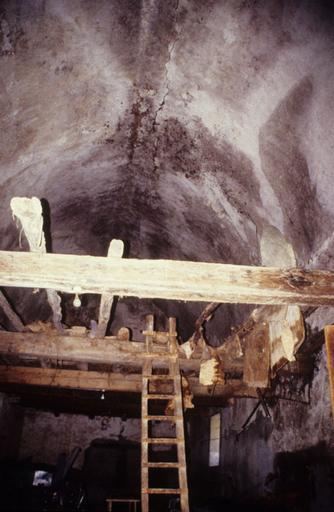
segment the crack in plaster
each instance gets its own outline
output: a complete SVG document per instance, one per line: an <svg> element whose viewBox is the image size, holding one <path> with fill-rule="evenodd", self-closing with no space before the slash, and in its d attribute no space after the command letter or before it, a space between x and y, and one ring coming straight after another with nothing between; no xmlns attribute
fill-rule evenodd
<svg viewBox="0 0 334 512"><path fill-rule="evenodd" d="M165 80L164 87L165 91L157 109L156 109L152 125L152 133L155 138L152 155L153 170L154 174L159 168L159 163L157 158L158 148L157 126L159 125L158 118L162 111L164 107L168 96L170 92L170 85L169 68L176 45L180 38L182 33L182 28L180 27L173 42L169 44L168 51L168 56L167 60L165 64ZM178 13L180 4L180 0L176 0L174 11L175 11L174 21L177 28Z"/></svg>

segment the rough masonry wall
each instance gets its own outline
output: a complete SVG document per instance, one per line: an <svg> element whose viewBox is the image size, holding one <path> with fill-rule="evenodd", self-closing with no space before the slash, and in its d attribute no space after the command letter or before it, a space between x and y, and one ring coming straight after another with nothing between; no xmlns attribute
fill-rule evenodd
<svg viewBox="0 0 334 512"><path fill-rule="evenodd" d="M98 439L117 440L127 440L136 442L140 442L140 420L136 419L132 419L122 420L121 418L95 417L91 419L87 416L79 415L61 414L57 416L50 412L39 411L31 409L25 410L20 450L20 458L33 456L33 462L56 464L59 454L64 453L69 454L73 448L80 447L82 450L75 464L75 467L81 467L84 459L84 450L89 447L90 443L94 440Z"/></svg>
<svg viewBox="0 0 334 512"><path fill-rule="evenodd" d="M305 393L291 394L291 400L279 400L276 406L270 408L271 418L267 418L261 407L246 430L240 434L242 425L257 404L257 400L251 399L238 399L232 407L225 409L222 414L222 431L221 462L226 472L232 471L240 488L252 492L264 492L265 477L274 470L274 460L277 453L282 452L294 452L312 448L322 443L326 444L329 453L334 454L334 432L331 408L328 375L324 352L319 359L319 365L308 397L308 389Z"/></svg>
<svg viewBox="0 0 334 512"><path fill-rule="evenodd" d="M18 457L23 423L23 413L22 408L18 407L6 394L0 393L0 460L9 459L14 460Z"/></svg>
<svg viewBox="0 0 334 512"><path fill-rule="evenodd" d="M328 370L324 345L317 356L313 380L309 383L300 379L284 384L284 378L275 389L275 395L287 398L268 401L270 417L266 417L264 409L260 406L247 427L242 431L242 426L257 404L258 400L242 398L231 401L231 405L221 410L221 432L220 463L218 468L208 468L209 442L209 418L197 419L191 423L192 449L190 455L194 462L192 469L194 481L205 481L205 488L198 494L210 492L212 496L227 498L268 497L272 492L287 496L287 492L304 494L305 510L328 512L332 510L334 491L332 483L334 475L334 423L331 405ZM314 334L333 321L333 312L331 308L319 308L307 318L307 325L309 332Z"/></svg>

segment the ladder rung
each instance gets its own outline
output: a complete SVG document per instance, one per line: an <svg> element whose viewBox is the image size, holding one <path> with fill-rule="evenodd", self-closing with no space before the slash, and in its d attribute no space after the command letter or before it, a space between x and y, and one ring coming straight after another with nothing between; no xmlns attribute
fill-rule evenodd
<svg viewBox="0 0 334 512"><path fill-rule="evenodd" d="M142 420L153 421L174 421L172 422L183 419L179 416L176 416L172 415L168 416L164 415L148 415L142 417Z"/></svg>
<svg viewBox="0 0 334 512"><path fill-rule="evenodd" d="M153 468L175 468L186 467L178 462L149 462L143 464L144 467Z"/></svg>
<svg viewBox="0 0 334 512"><path fill-rule="evenodd" d="M174 376L172 375L163 374L159 375L155 374L154 375L146 374L142 374L143 378L145 378L149 380L174 380Z"/></svg>
<svg viewBox="0 0 334 512"><path fill-rule="evenodd" d="M149 400L153 399L162 400L166 399L167 400L173 400L175 399L175 395L171 394L155 394L149 393L151 394L143 394L142 397Z"/></svg>
<svg viewBox="0 0 334 512"><path fill-rule="evenodd" d="M145 489L142 489L142 493L153 494L181 494L181 489L176 489L156 488L149 488Z"/></svg>
<svg viewBox="0 0 334 512"><path fill-rule="evenodd" d="M155 359L164 360L164 361L172 359L173 356L170 356L168 350L162 350L165 348L162 344L159 348L161 350L159 351L148 353L143 353L143 356L148 359Z"/></svg>
<svg viewBox="0 0 334 512"><path fill-rule="evenodd" d="M175 354L169 353L171 352L167 350L162 350L160 353L159 350L150 350L152 351L147 351L144 353L145 357L155 359L158 357L160 357L160 354L163 355L165 359L175 360L176 357ZM167 348L165 347L163 347L163 349ZM159 348L160 350L160 345Z"/></svg>
<svg viewBox="0 0 334 512"><path fill-rule="evenodd" d="M143 439L142 442L144 443L146 442L150 444L177 444L181 442L183 442L182 441L176 438L146 438L148 439Z"/></svg>

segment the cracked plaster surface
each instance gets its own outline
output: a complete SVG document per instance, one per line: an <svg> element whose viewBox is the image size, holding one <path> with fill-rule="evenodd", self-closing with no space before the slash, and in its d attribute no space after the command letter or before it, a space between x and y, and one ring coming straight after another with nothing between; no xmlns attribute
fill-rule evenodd
<svg viewBox="0 0 334 512"><path fill-rule="evenodd" d="M105 255L111 238L123 238L130 257L169 258L251 264L260 263L257 233L269 224L278 227L293 245L299 264L331 268L333 247L333 208L331 178L333 139L333 104L332 79L333 35L331 29L332 11L326 2L266 2L181 0L177 1L147 0L49 1L17 0L2 2L0 12L0 70L1 139L0 143L1 249L18 249L18 235L9 213L9 200L15 195L39 196L50 204L53 252ZM30 292L10 291L24 319L50 315L41 295L32 306ZM183 336L187 336L202 305L167 304L161 301L148 307L160 308L165 315L182 313L184 321ZM228 332L230 325L240 322L249 309L226 306L215 317L217 339ZM87 323L87 314L74 314L68 296L64 303L69 321ZM96 315L98 300L89 296L89 315ZM126 322L128 307L125 303L115 323Z"/></svg>

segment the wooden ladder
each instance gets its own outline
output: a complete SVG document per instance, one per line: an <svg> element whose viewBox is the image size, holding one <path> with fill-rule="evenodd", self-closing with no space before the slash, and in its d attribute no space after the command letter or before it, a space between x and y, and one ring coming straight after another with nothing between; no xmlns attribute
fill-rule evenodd
<svg viewBox="0 0 334 512"><path fill-rule="evenodd" d="M180 499L180 512L189 512L187 476L184 429L182 390L182 385L176 346L175 318L169 318L168 346L165 351L154 352L154 346L153 316L149 315L147 319L146 339L147 349L146 359L143 366L142 387L141 447L141 496L142 512L149 512L149 496L153 494L158 495L178 495ZM178 470L178 488L157 488L149 486L149 472L155 469L163 469L166 468L173 468ZM149 445L177 445L177 462L149 461ZM175 424L176 437L161 438L161 437L149 437L149 421L167 421ZM149 404L150 400L165 400L173 405L173 415L155 415L149 414ZM153 362L158 362L168 369L168 374L153 374ZM169 387L173 386L173 392L151 392L151 388L159 386L166 389L166 383Z"/></svg>

